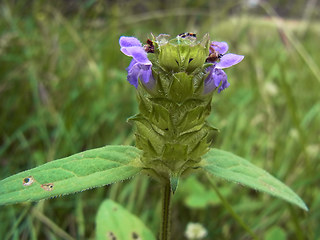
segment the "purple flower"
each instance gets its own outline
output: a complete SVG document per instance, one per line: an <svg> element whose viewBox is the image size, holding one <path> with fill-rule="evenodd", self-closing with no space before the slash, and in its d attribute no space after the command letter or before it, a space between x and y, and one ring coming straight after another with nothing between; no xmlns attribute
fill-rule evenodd
<svg viewBox="0 0 320 240"><path fill-rule="evenodd" d="M119 38L119 42L121 49L120 49L124 54L133 58L128 68L126 69L128 73L127 79L129 82L131 84L137 88L138 86L138 78L145 84L150 86L153 85L154 81L152 74L152 64L148 58L147 54L142 45L140 41L136 38L132 37L127 37L123 36Z"/></svg>
<svg viewBox="0 0 320 240"><path fill-rule="evenodd" d="M227 75L222 69L230 67L242 61L245 56L229 53L225 54L228 50L228 44L225 42L217 42L215 41L210 44L210 51L209 49L210 54L206 61L214 64L208 68L209 74L205 81L205 85L204 92L205 94L210 92L218 87L218 94L224 89L230 86L230 84L227 80Z"/></svg>

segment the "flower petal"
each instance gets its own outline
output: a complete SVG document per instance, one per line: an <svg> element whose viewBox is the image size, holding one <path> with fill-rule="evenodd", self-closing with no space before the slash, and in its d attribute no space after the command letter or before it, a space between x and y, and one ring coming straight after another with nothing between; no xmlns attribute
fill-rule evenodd
<svg viewBox="0 0 320 240"><path fill-rule="evenodd" d="M140 65L139 63L131 64L135 60L132 60L128 68L127 67L128 72L127 79L131 85L132 84L136 89L138 86L138 80L140 72Z"/></svg>
<svg viewBox="0 0 320 240"><path fill-rule="evenodd" d="M225 72L223 70L214 68L213 75L214 82L216 87L219 87L218 92L219 93L224 89L230 86L230 84L227 80L227 76ZM219 86L220 84L220 88Z"/></svg>
<svg viewBox="0 0 320 240"><path fill-rule="evenodd" d="M227 76L225 72L223 70L210 67L211 70L209 75L205 81L204 88L204 94L206 94L212 91L218 87L219 87L218 92L219 93L224 89L230 86L230 84L227 80Z"/></svg>
<svg viewBox="0 0 320 240"><path fill-rule="evenodd" d="M223 55L220 60L221 61L216 64L216 68L221 69L230 67L242 61L244 57L245 56L229 53L224 55Z"/></svg>
<svg viewBox="0 0 320 240"><path fill-rule="evenodd" d="M215 52L216 51L220 54L225 54L228 50L228 44L225 42L221 42L213 41L213 43L212 41L210 45L214 48Z"/></svg>
<svg viewBox="0 0 320 240"><path fill-rule="evenodd" d="M127 79L131 85L132 84L136 89L138 86L138 80L140 77L141 82L148 88L150 89L154 87L155 83L155 79L153 78L152 71L152 65L145 65L138 63L133 59L127 69L128 73Z"/></svg>
<svg viewBox="0 0 320 240"><path fill-rule="evenodd" d="M207 71L209 71L210 72L207 78L205 79L204 84L204 94L206 94L214 90L217 86L215 85L214 78L214 74L213 76L215 67L214 65L209 67L208 66Z"/></svg>
<svg viewBox="0 0 320 240"><path fill-rule="evenodd" d="M141 42L136 38L135 37L131 37L121 36L119 40L119 43L121 48L126 47L142 46Z"/></svg>
<svg viewBox="0 0 320 240"><path fill-rule="evenodd" d="M132 59L128 67L126 69L128 73L132 67L137 63L134 59Z"/></svg>
<svg viewBox="0 0 320 240"><path fill-rule="evenodd" d="M155 85L155 79L153 78L151 65L147 66L145 65L141 65L140 75L139 76L141 81L148 89L152 89Z"/></svg>
<svg viewBox="0 0 320 240"><path fill-rule="evenodd" d="M207 94L214 90L216 87L214 83L214 82L213 78L211 74L208 74L210 75L206 78L204 86L204 92L202 93Z"/></svg>
<svg viewBox="0 0 320 240"><path fill-rule="evenodd" d="M124 47L120 49L125 55L133 57L136 62L147 65L151 65L151 62L149 60L147 56L147 54L143 48L144 47Z"/></svg>
<svg viewBox="0 0 320 240"><path fill-rule="evenodd" d="M150 79L150 77L152 74L151 68L150 64L149 66L142 65L141 67L140 74L139 76L141 80L145 83L148 83Z"/></svg>

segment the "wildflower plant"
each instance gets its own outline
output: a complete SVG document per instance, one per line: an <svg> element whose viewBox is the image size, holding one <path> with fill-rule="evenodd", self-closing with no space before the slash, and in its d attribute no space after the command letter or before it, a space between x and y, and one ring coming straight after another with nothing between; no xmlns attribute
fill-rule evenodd
<svg viewBox="0 0 320 240"><path fill-rule="evenodd" d="M136 147L119 145L107 146L82 152L62 159L50 162L30 170L19 173L0 181L0 204L10 204L28 201L36 201L47 198L81 191L95 187L99 187L130 178L140 173L149 175L163 186L163 198L162 225L160 231L160 239L170 239L170 200L173 194L178 188L179 179L184 176L196 171L204 171L209 177L216 176L277 196L308 211L306 204L288 187L265 171L255 166L248 161L231 153L212 148L213 139L218 130L206 120L211 111L211 103L213 94L219 94L230 86L226 74L223 70L241 62L244 57L236 54L228 53L228 43L222 42L210 41L208 33L199 41L194 33L185 33L172 38L168 35L164 34L148 39L144 46L137 38L122 36L119 41L121 53L133 58L127 69L128 74L127 79L136 89L139 106L139 113L128 119L135 125ZM98 224L97 229L97 238L120 236L120 230L111 222L104 222L103 227ZM124 210L108 199L100 208L120 209L117 214L121 218L131 219L140 226L134 216L121 215ZM135 235L143 239L155 239L150 232L141 230L133 230L130 233L133 240ZM103 219L105 215L100 215L100 210L96 219ZM131 239L126 235L125 239ZM101 230L105 232L100 235Z"/></svg>

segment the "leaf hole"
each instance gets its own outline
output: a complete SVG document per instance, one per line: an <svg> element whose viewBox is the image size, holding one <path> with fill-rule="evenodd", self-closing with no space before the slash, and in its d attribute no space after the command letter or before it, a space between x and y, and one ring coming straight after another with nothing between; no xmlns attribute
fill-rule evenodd
<svg viewBox="0 0 320 240"><path fill-rule="evenodd" d="M54 187L54 184L52 183L48 183L46 184L42 184L41 187L42 188L47 191L52 191Z"/></svg>
<svg viewBox="0 0 320 240"><path fill-rule="evenodd" d="M25 186L29 186L35 181L33 177L31 176L24 178L23 181L23 185Z"/></svg>

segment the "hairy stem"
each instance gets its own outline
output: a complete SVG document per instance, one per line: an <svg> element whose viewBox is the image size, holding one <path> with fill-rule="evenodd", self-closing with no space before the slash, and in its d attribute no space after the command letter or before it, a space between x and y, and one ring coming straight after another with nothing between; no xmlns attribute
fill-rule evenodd
<svg viewBox="0 0 320 240"><path fill-rule="evenodd" d="M170 235L171 217L170 207L171 199L171 192L170 181L166 182L163 188L162 210L162 221L160 235L160 239L163 240L168 240L170 239Z"/></svg>

